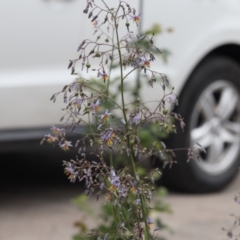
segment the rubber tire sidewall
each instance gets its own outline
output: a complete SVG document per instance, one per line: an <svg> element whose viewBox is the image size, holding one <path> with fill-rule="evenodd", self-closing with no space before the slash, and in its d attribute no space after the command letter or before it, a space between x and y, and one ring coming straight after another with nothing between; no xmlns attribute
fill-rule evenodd
<svg viewBox="0 0 240 240"><path fill-rule="evenodd" d="M178 134L171 135L167 142L169 148L178 148L180 147L187 148L191 145L190 138L190 121L192 112L195 105L202 92L212 83L217 80L223 79L229 81L236 86L240 95L240 67L235 61L229 58L220 56L211 56L200 64L187 81L185 87L184 87L179 99L179 106L174 111L182 116L186 125L184 134L178 126ZM178 163L174 165L171 169L167 169L163 171L163 181L170 187L176 188L179 190L201 193L199 192L211 192L220 190L229 183L238 172L240 164L240 155L236 160L227 170L227 171L219 175L212 176L203 171L199 167L194 160L187 163L187 151L181 151L176 153Z"/></svg>

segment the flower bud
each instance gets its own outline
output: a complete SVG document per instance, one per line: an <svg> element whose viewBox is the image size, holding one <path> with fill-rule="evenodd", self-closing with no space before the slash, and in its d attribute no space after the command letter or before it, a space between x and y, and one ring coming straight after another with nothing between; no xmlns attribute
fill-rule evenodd
<svg viewBox="0 0 240 240"><path fill-rule="evenodd" d="M163 112L164 115L167 115L168 111L169 110L164 109Z"/></svg>
<svg viewBox="0 0 240 240"><path fill-rule="evenodd" d="M100 57L101 55L98 51L95 55L95 57Z"/></svg>

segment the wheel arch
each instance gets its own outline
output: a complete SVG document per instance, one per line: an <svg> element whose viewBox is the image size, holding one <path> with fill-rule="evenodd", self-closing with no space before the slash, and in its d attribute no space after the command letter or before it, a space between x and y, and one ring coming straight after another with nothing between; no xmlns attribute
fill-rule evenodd
<svg viewBox="0 0 240 240"><path fill-rule="evenodd" d="M235 44L225 44L217 47L213 49L202 57L200 61L198 61L198 62L188 76L180 92L179 97L181 97L181 93L183 92L185 87L188 83L191 78L191 77L197 70L201 65L201 64L209 58L215 56L224 56L229 58L233 60L239 64L240 66L240 45L233 43Z"/></svg>

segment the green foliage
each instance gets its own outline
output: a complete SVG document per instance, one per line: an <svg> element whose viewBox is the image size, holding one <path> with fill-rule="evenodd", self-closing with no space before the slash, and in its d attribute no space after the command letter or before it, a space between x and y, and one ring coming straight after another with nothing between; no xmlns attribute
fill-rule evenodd
<svg viewBox="0 0 240 240"><path fill-rule="evenodd" d="M96 211L91 207L89 199L85 194L81 194L72 200L72 201L79 209L83 214L85 213L90 216L90 219L99 219L99 224L95 228L96 231L103 232L113 232L116 228L117 224L113 216L113 210L111 205L107 204L102 207ZM150 216L151 212L157 214L159 217L161 213L172 213L170 206L161 200L167 195L167 191L164 187L160 187L156 190L156 194L158 198L154 203L154 206L150 210ZM90 239L97 240L97 237L91 237L87 234L90 230L83 219L75 223L76 228L78 229L78 233L73 236L73 240L77 240ZM160 229L170 231L170 229L162 222L160 217L155 218L155 226ZM127 218L134 220L135 216L130 212L126 212ZM124 206L128 209L132 207L130 203ZM158 236L157 240L162 240L164 239ZM109 237L108 240L113 240L113 237ZM142 174L145 174L144 169ZM134 224L134 221L131 222Z"/></svg>

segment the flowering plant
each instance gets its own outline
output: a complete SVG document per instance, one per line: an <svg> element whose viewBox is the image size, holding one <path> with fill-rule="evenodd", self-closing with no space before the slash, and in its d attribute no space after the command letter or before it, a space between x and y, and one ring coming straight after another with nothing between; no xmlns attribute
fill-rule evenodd
<svg viewBox="0 0 240 240"><path fill-rule="evenodd" d="M152 69L151 65L156 59L152 50L161 54L161 50L153 44L154 33L151 37L146 35L140 36L131 31L130 26L137 25L141 19L141 15L125 1L119 0L116 7L110 8L104 0L99 0L99 6L92 0L87 0L87 5L83 12L87 14L94 27L94 35L99 34L94 41L87 39L83 40L78 47L79 57L70 61L68 66L72 74L76 74L77 64L80 64L81 71L88 73L92 71L102 84L98 85L82 76L76 78L74 82L63 87L61 91L54 94L51 98L54 102L59 94L63 94L63 99L66 106L66 114L60 119L65 122L61 127L53 126L51 134L46 135L43 140L53 144L57 144L65 151L73 147L73 143L67 139L67 132L70 127L72 132L78 132L82 125L86 130L75 143L79 154L76 158L69 161L64 161L64 171L71 182L85 181L86 195L90 196L95 194L97 199L104 195L106 203L111 206L114 220L114 231L104 232L94 229L89 234L99 239L157 239L157 229L150 228L153 222L149 215L152 196L155 191L154 182L157 176L161 174L160 169L153 169L142 177L138 170L138 164L145 160L162 161L164 166L174 164L174 150L168 149L163 142L157 139L147 147L143 146L140 132L142 128L148 127L152 123L161 132L176 131L174 125L178 122L183 130L184 122L180 115L169 110L177 103L177 98L170 86L169 81L166 75ZM148 80L149 88L158 87L162 89L162 98L154 102L154 106L149 107L147 103L138 96L134 101L127 103L126 88L128 79L131 79L134 72L142 74ZM114 66L117 66L120 99L111 97L111 84L114 80ZM115 158L117 154L122 156L122 161L126 165L118 170ZM98 64L92 68L91 62L99 58ZM126 34L119 33L125 24ZM142 50L143 40L148 46ZM107 31L103 31L105 26Z"/></svg>

